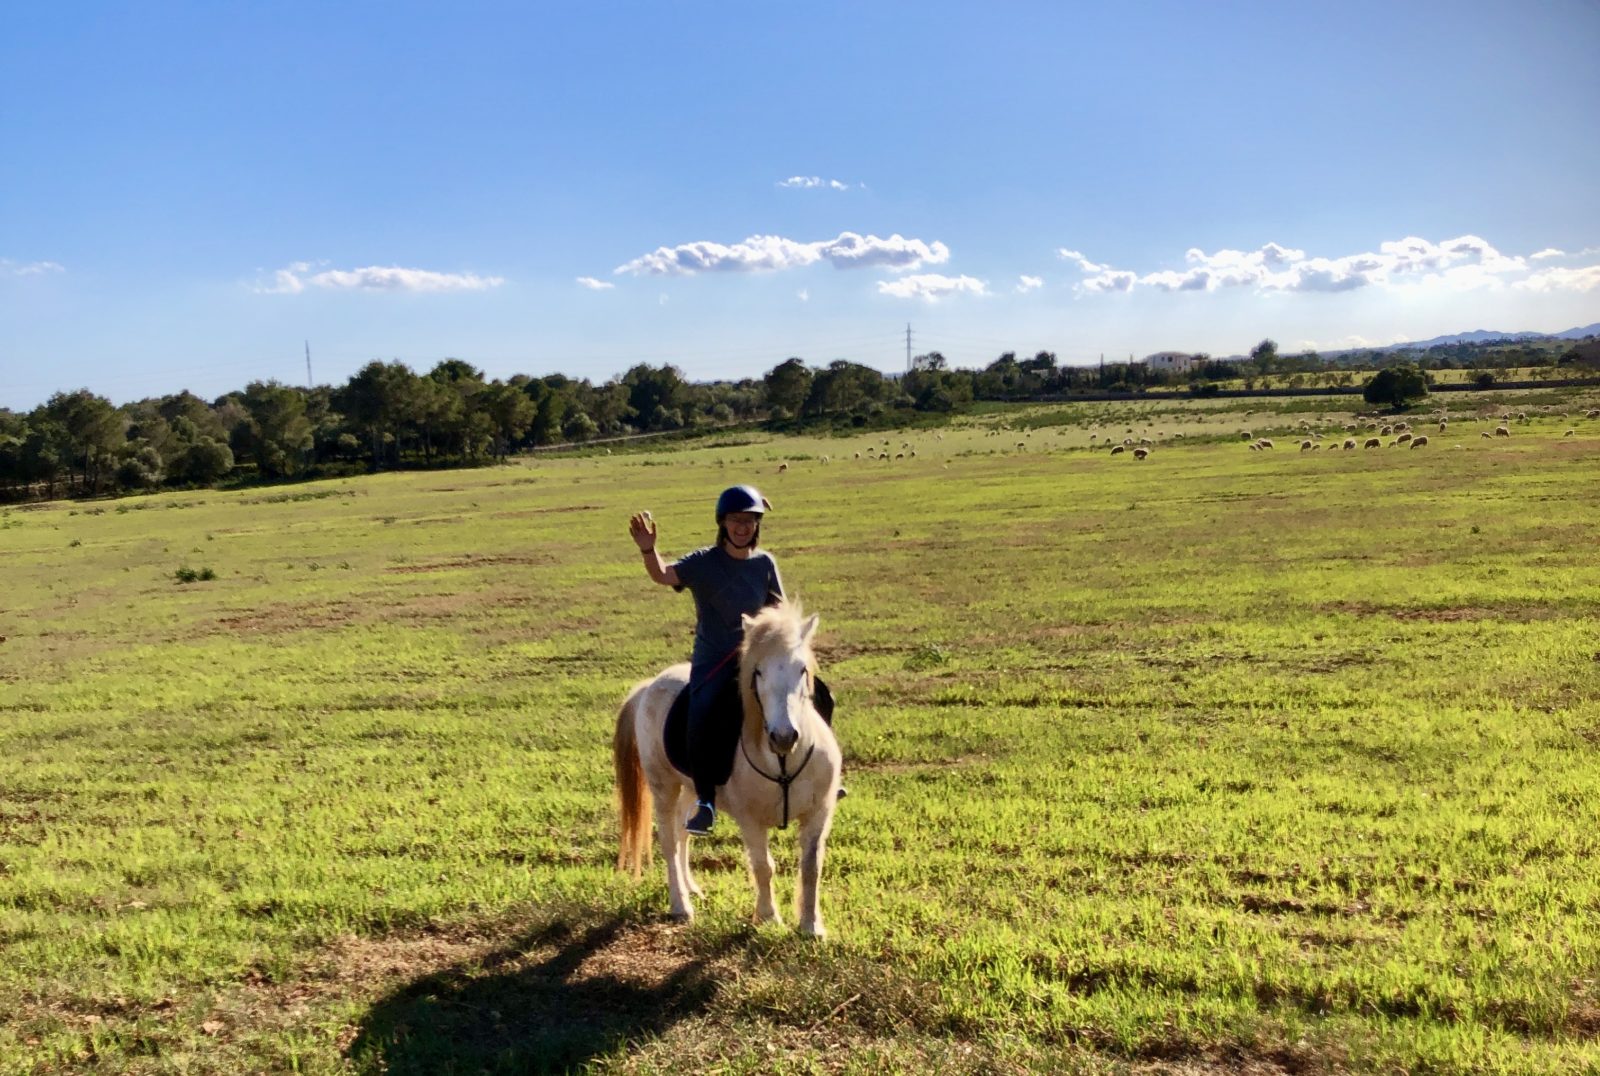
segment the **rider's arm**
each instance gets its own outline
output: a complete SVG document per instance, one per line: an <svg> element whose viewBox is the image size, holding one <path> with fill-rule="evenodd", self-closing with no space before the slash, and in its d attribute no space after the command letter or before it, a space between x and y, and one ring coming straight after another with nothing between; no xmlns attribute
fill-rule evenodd
<svg viewBox="0 0 1600 1076"><path fill-rule="evenodd" d="M682 585L674 566L665 563L657 550L652 549L642 553L645 569L647 573L653 581L659 584L677 587Z"/></svg>

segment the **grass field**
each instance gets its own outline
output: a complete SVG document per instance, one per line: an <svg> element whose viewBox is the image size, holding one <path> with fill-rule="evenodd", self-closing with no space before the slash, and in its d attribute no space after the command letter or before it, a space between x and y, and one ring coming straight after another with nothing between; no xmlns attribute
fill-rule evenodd
<svg viewBox="0 0 1600 1076"><path fill-rule="evenodd" d="M1424 450L1294 451L1302 423L1344 438L1326 399L1263 413L1260 401L994 410L939 431L786 441L745 434L701 447L522 461L506 467L0 510L0 950L0 1072L594 1071L1580 1072L1600 1070L1600 424L1574 409L1600 402L1544 394L1495 401L1531 412L1505 439L1461 415ZM625 531L629 512L651 508L674 555L711 540L714 494L735 481L756 481L777 504L764 532L792 591L824 619L819 651L838 693L847 782L823 878L826 944L749 924L752 897L733 830L696 843L704 898L694 925L669 923L660 866L641 883L617 874L608 736L628 686L688 653L691 602L647 581ZM1143 463L1089 446L1148 433L1157 448ZM782 893L793 883L793 836L777 840ZM1278 439L1276 451L1247 452L1239 429ZM903 460L856 459L888 438Z"/></svg>

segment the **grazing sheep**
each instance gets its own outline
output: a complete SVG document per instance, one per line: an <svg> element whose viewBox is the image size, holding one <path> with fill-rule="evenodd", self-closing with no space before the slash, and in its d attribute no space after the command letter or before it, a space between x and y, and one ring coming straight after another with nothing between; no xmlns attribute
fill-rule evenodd
<svg viewBox="0 0 1600 1076"><path fill-rule="evenodd" d="M822 464L829 464L831 461L830 456L826 455L821 455L818 461Z"/></svg>
<svg viewBox="0 0 1600 1076"><path fill-rule="evenodd" d="M1422 435L1414 438L1411 443L1411 448L1413 449L1425 446L1429 443L1429 439L1427 435Z"/></svg>
<svg viewBox="0 0 1600 1076"><path fill-rule="evenodd" d="M1378 437L1372 437L1365 440L1363 447L1367 449L1378 448L1382 446L1382 440Z"/></svg>
<svg viewBox="0 0 1600 1076"><path fill-rule="evenodd" d="M1445 432L1447 428L1447 421L1441 420L1438 424L1438 432Z"/></svg>
<svg viewBox="0 0 1600 1076"><path fill-rule="evenodd" d="M1402 444L1412 439L1413 435L1408 432L1399 435L1396 439L1396 444Z"/></svg>
<svg viewBox="0 0 1600 1076"><path fill-rule="evenodd" d="M1241 430L1240 433L1242 439L1246 441L1253 441L1254 439L1251 431L1245 430Z"/></svg>
<svg viewBox="0 0 1600 1076"><path fill-rule="evenodd" d="M858 460L862 458L862 453L858 451L854 453L854 458Z"/></svg>
<svg viewBox="0 0 1600 1076"><path fill-rule="evenodd" d="M1392 424L1384 424L1379 431L1380 436L1390 436L1394 433L1394 428Z"/></svg>
<svg viewBox="0 0 1600 1076"><path fill-rule="evenodd" d="M1025 450L1026 446L1026 441L1019 441L1015 443L1015 448L1019 450Z"/></svg>
<svg viewBox="0 0 1600 1076"><path fill-rule="evenodd" d="M1111 455L1122 454L1125 450L1123 445L1114 445L1111 450Z"/></svg>
<svg viewBox="0 0 1600 1076"><path fill-rule="evenodd" d="M1348 438L1344 440L1342 448L1345 450L1353 450L1357 448L1356 440L1352 438Z"/></svg>
<svg viewBox="0 0 1600 1076"><path fill-rule="evenodd" d="M1274 442L1270 439L1266 438L1260 438L1256 443L1263 449L1271 449L1275 448Z"/></svg>
<svg viewBox="0 0 1600 1076"><path fill-rule="evenodd" d="M1133 454L1134 458L1138 460L1145 460L1151 452L1148 448L1140 447L1134 449Z"/></svg>
<svg viewBox="0 0 1600 1076"><path fill-rule="evenodd" d="M1576 431L1575 429L1567 429L1563 435L1565 437L1575 436Z"/></svg>
<svg viewBox="0 0 1600 1076"><path fill-rule="evenodd" d="M906 457L903 452L897 452L894 456L894 460L902 460Z"/></svg>
<svg viewBox="0 0 1600 1076"><path fill-rule="evenodd" d="M1511 436L1509 428L1504 425L1495 427L1494 435L1497 437L1509 437Z"/></svg>
<svg viewBox="0 0 1600 1076"><path fill-rule="evenodd" d="M1480 432L1480 437L1486 439L1491 437L1491 434L1487 431Z"/></svg>
<svg viewBox="0 0 1600 1076"><path fill-rule="evenodd" d="M1302 440L1299 447L1302 452L1311 450L1315 447L1314 442L1308 439L1306 440Z"/></svg>
<svg viewBox="0 0 1600 1076"><path fill-rule="evenodd" d="M1600 418L1600 409L1596 409L1594 410L1589 410L1585 412L1585 417L1591 419Z"/></svg>
<svg viewBox="0 0 1600 1076"><path fill-rule="evenodd" d="M777 469L778 473L784 473L788 470L788 465L785 461L785 463L780 463Z"/></svg>

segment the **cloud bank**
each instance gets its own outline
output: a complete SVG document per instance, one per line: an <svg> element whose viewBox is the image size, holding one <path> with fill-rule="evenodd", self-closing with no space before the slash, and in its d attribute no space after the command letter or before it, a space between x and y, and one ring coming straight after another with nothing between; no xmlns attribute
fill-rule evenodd
<svg viewBox="0 0 1600 1076"><path fill-rule="evenodd" d="M41 276L49 274L65 272L65 268L61 264L51 261L40 261L28 263L17 263L7 259L0 258L0 275L19 277Z"/></svg>
<svg viewBox="0 0 1600 1076"><path fill-rule="evenodd" d="M730 245L706 240L661 248L619 266L613 273L640 276L694 275L705 272L739 272L780 271L812 265L825 259L836 268L876 267L907 271L929 264L943 264L951 256L944 243L902 238L898 233L887 238L846 232L831 240L802 242L778 236L758 235Z"/></svg>
<svg viewBox="0 0 1600 1076"><path fill-rule="evenodd" d="M964 293L979 295L988 294L987 285L982 281L969 276L952 277L940 274L909 275L893 281L880 281L877 286L879 294L906 299L919 299L929 302L936 302L949 296Z"/></svg>
<svg viewBox="0 0 1600 1076"><path fill-rule="evenodd" d="M504 278L466 273L451 274L413 268L372 266L348 270L331 269L313 273L311 263L299 262L274 272L271 282L257 287L258 292L276 294L298 294L310 288L339 291L372 291L414 293L481 291L493 289L504 283Z"/></svg>
<svg viewBox="0 0 1600 1076"><path fill-rule="evenodd" d="M852 184L833 179L826 179L816 176L794 176L776 183L779 188L790 189L829 189L837 191L845 191L851 189Z"/></svg>
<svg viewBox="0 0 1600 1076"><path fill-rule="evenodd" d="M1567 256L1552 247L1526 257L1505 255L1479 236L1467 235L1437 243L1416 236L1380 243L1376 251L1330 257L1310 256L1304 251L1270 243L1254 251L1224 249L1209 253L1194 247L1185 253L1186 269L1140 273L1096 263L1077 251L1060 247L1057 256L1075 265L1083 276L1076 287L1085 293L1128 292L1138 287L1171 292L1209 292L1238 287L1252 287L1262 292L1336 293L1365 288L1464 291L1510 287L1535 291L1590 290L1600 285L1600 266L1577 268L1533 268L1530 263Z"/></svg>

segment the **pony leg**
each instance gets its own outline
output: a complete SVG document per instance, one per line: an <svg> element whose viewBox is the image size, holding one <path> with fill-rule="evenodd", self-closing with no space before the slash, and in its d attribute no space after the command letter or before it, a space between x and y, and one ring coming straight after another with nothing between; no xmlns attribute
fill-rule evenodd
<svg viewBox="0 0 1600 1076"><path fill-rule="evenodd" d="M740 827L747 854L752 879L756 892L756 904L755 917L758 922L782 923L782 918L778 912L773 898L772 881L774 866L770 851L768 829L758 824L741 820Z"/></svg>
<svg viewBox="0 0 1600 1076"><path fill-rule="evenodd" d="M824 809L815 812L800 821L799 832L799 882L796 895L798 924L801 933L819 939L825 936L819 905L819 881L825 854L825 847L832 820L832 810Z"/></svg>
<svg viewBox="0 0 1600 1076"><path fill-rule="evenodd" d="M675 787L669 790L656 790L654 811L658 842L666 866L670 913L674 919L691 920L694 914L687 871L687 837L678 813L678 791Z"/></svg>

